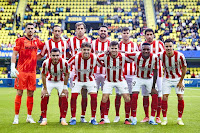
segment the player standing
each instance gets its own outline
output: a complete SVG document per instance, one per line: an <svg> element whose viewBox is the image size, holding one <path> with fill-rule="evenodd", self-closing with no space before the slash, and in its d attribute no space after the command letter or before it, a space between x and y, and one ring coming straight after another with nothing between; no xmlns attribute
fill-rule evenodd
<svg viewBox="0 0 200 133"><path fill-rule="evenodd" d="M92 44L92 50L94 53L98 55L104 53L102 52L107 51L109 46L110 42L107 38L108 34L108 27L103 25L104 26L100 26L98 33L99 34L99 38L93 41ZM104 67L100 67L96 66L94 70L94 74L97 86L97 87L98 92L101 84L101 90L103 90L104 83L106 74L106 69ZM108 115L110 104L110 100L108 99L107 101L107 105L105 114L104 118L105 123L110 123L110 119L109 121Z"/></svg>
<svg viewBox="0 0 200 133"><path fill-rule="evenodd" d="M149 124L156 125L158 124L154 121L155 113L157 110L158 95L155 86L156 81L157 77L157 73L158 63L159 60L155 54L151 53L150 54L151 49L151 45L148 43L143 43L141 47L141 52L136 53L132 53L128 54L127 52L127 56L134 61L136 65L136 69L135 70L136 76L133 80L132 85L133 85L132 90L131 109L133 113L134 114L131 114L133 118L132 119L132 125L136 125L137 123L136 113L137 109L137 101L139 92L141 87L143 87L144 90L145 88L146 93L149 94L151 93L152 97L151 110L151 115L150 119ZM152 76L152 71L153 73L153 79Z"/></svg>
<svg viewBox="0 0 200 133"><path fill-rule="evenodd" d="M158 40L154 40L154 31L151 29L146 29L145 31L145 35L144 35L146 42L145 40L144 44L145 42L151 44L151 53L156 54L160 53L158 52L163 52L164 50L164 46L163 42L162 42ZM158 89L158 104L156 120L157 123L161 123L160 116L162 100L162 83L163 69L161 61L159 61L158 75L156 84ZM145 118L140 122L148 122L149 120L149 94L144 90L146 89L142 89L143 101L143 105L145 113ZM141 45L140 44L139 49L141 49Z"/></svg>
<svg viewBox="0 0 200 133"><path fill-rule="evenodd" d="M43 62L42 67L42 73L41 71L42 77L42 81L43 85L42 94L41 99L42 97L41 104L41 111L42 121L40 125L46 125L47 123L46 112L47 114L47 106L49 99L49 97L53 88L56 88L58 90L59 96L61 100L60 113L61 111L61 124L64 125L68 125L68 123L66 123L66 119L65 119L68 107L67 96L68 98L68 88L67 86L69 74L68 71L68 65L66 60L60 57L60 50L56 48L53 48L51 51L50 58L47 59ZM47 78L46 76L47 74Z"/></svg>
<svg viewBox="0 0 200 133"><path fill-rule="evenodd" d="M130 38L130 29L128 27L124 27L123 29L122 27L122 41L119 42L119 50L122 52L131 52L138 51L138 49L137 44L131 41L130 42L129 36ZM125 63L124 69L124 73L126 81L128 86L130 96L131 98L132 92L132 82L135 69L134 62L130 63ZM120 107L121 103L121 95L119 95L119 93L117 89L116 93L115 104L116 116L114 122L119 122L120 119L119 112Z"/></svg>
<svg viewBox="0 0 200 133"><path fill-rule="evenodd" d="M96 55L91 53L91 44L87 42L83 42L81 46L81 52L80 52L72 57L68 62L70 66L74 65L75 75L73 80L73 84L71 92L72 93L71 98L71 112L72 118L70 124L71 125L76 125L76 107L78 94L80 93L82 88L87 89L87 90L91 97L91 111L92 115L91 120L91 124L96 125L98 124L95 119L97 104L97 89L95 81L93 74L94 68L98 63Z"/></svg>
<svg viewBox="0 0 200 133"><path fill-rule="evenodd" d="M76 34L76 36L72 37L67 40L69 51L67 54L68 58L70 58L70 57L75 55L79 52L81 51L81 45L83 42L87 42L92 43L92 42L91 38L85 37L84 34L86 31L86 26L83 22L79 22L75 24ZM81 93L82 95L81 108L82 106L81 121L81 122L86 123L87 121L85 119L85 114L87 106L87 89L82 89ZM74 70L73 65L71 66L70 77L70 86L72 89L72 82L74 78L75 73Z"/></svg>
<svg viewBox="0 0 200 133"><path fill-rule="evenodd" d="M33 23L26 23L25 29L26 35L25 37L21 37L16 40L16 45L13 50L13 54L11 60L11 76L12 78L16 78L14 88L17 89L17 93L15 99L15 115L13 124L18 124L19 122L19 112L21 104L21 99L23 94L23 90L27 89L27 109L28 113L27 117L26 122L33 123L35 123L31 115L33 106L33 94L36 89L36 70L37 58L37 54L38 48L41 49L43 48L43 43L38 39L33 37L34 35L35 29ZM17 66L17 70L15 69L15 65L17 57L19 53L19 57Z"/></svg>
<svg viewBox="0 0 200 133"><path fill-rule="evenodd" d="M52 31L53 36L54 37L49 40L45 41L45 44L43 48L38 56L38 59L40 59L46 55L46 58L50 58L50 54L52 49L54 48L58 48L60 50L61 56L64 59L66 59L66 52L67 46L67 42L61 39L62 30L60 26L59 25L55 25L53 28L53 33ZM60 120L61 118L61 105L62 101L60 100L65 100L66 103L67 101L67 99L61 98L59 95L59 99L60 115ZM41 111L41 115L39 120L38 123L41 123L42 121L42 113ZM42 104L44 99L41 99L41 106L42 108Z"/></svg>
<svg viewBox="0 0 200 133"><path fill-rule="evenodd" d="M168 39L166 40L165 41L165 51L163 52L158 54L158 56L163 63L164 69L163 90L162 88L163 99L162 102L162 107L163 119L164 121L160 124L162 125L166 125L167 123L167 113L168 105L167 100L168 102L168 97L171 91L171 87L174 86L178 99L178 115L177 124L180 125L184 125L183 121L182 120L182 116L184 108L184 102L183 98L184 90L184 77L186 73L187 67L186 60L183 54L177 51L174 51L173 48L173 40L169 39Z"/></svg>
<svg viewBox="0 0 200 133"><path fill-rule="evenodd" d="M123 71L123 67L124 69L125 62L130 62L130 60L126 57L124 53L121 53L117 50L119 50L119 46L118 42L114 41L113 40L110 44L109 49L109 54L103 54L99 55L99 60L103 62L104 62L106 70L106 77L105 84L104 86L102 99L100 107L101 113L101 120L99 124L103 124L105 123L104 119L104 115L106 110L106 104L110 94L112 94L113 87L117 88L119 90L119 94L122 94L124 98L125 102L125 113L126 111L125 120L125 124L130 124L129 120L130 106L130 97L127 84L124 78Z"/></svg>

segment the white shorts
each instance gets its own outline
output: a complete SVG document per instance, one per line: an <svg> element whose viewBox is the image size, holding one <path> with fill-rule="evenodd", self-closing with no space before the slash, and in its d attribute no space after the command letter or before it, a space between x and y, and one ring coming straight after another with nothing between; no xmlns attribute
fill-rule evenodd
<svg viewBox="0 0 200 133"><path fill-rule="evenodd" d="M100 74L96 73L93 75L95 75L95 79L96 83L98 92L100 87L101 85L101 90L103 90L104 83L105 79L105 74Z"/></svg>
<svg viewBox="0 0 200 133"><path fill-rule="evenodd" d="M59 96L60 96L63 90L64 86L64 81L50 81L46 79L46 85L48 94L51 95L51 93L54 88L58 90ZM43 91L43 86L42 89Z"/></svg>
<svg viewBox="0 0 200 133"><path fill-rule="evenodd" d="M157 78L156 85L157 89L158 87L158 97L162 97L162 80L163 78L158 76Z"/></svg>
<svg viewBox="0 0 200 133"><path fill-rule="evenodd" d="M157 76L157 80L155 86L155 87L158 92L158 97L162 97L162 77ZM142 95L145 96L149 96L150 94L149 95L148 90L147 92L144 85L142 88ZM152 79L152 84L153 82L153 77Z"/></svg>
<svg viewBox="0 0 200 133"><path fill-rule="evenodd" d="M176 94L184 94L184 91L182 91L178 88L176 87L179 82L180 78L173 79L169 79L163 78L163 82L162 86L163 86L162 92L163 96L165 94L170 94L171 92L171 88L174 87L175 87ZM184 81L183 79L183 82L182 82L185 87Z"/></svg>
<svg viewBox="0 0 200 133"><path fill-rule="evenodd" d="M97 93L97 89L95 81L80 82L79 83L76 79L74 82L73 80L71 91L71 93L80 93L82 88L87 89L88 93L93 93L91 92L96 93Z"/></svg>
<svg viewBox="0 0 200 133"><path fill-rule="evenodd" d="M150 92L151 93L153 82L153 78L147 79L146 79L135 77L132 82L132 88L133 86L132 91L133 92L139 92L140 90L141 87L142 89L142 95L145 96L149 96ZM157 91L157 86L156 89Z"/></svg>
<svg viewBox="0 0 200 133"><path fill-rule="evenodd" d="M112 94L112 91L114 87L118 89L119 90L119 94L122 94L129 93L127 84L125 80L123 78L123 81L119 82L108 82L106 79L103 91L103 94Z"/></svg>
<svg viewBox="0 0 200 133"><path fill-rule="evenodd" d="M75 71L73 70L71 71L70 72L70 88L72 88L73 84L73 79L75 75Z"/></svg>
<svg viewBox="0 0 200 133"><path fill-rule="evenodd" d="M125 75L125 78L128 86L129 94L132 94L132 81L135 76L136 75L132 76L134 75ZM114 89L116 90L116 94L119 94L119 92L118 88Z"/></svg>

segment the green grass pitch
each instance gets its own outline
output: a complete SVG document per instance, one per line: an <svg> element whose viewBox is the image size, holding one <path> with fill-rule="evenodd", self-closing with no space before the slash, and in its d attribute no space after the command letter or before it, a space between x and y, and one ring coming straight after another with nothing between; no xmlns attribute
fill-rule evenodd
<svg viewBox="0 0 200 133"><path fill-rule="evenodd" d="M183 116L184 126L180 126L176 124L177 116L177 98L174 89L169 97L168 112L168 126L161 126L160 124L156 126L149 125L148 123L140 123L139 121L143 119L144 115L142 104L142 99L141 94L138 99L138 104L137 115L138 123L136 126L123 124L125 115L124 112L124 100L121 101L120 116L121 119L119 123L113 123L115 116L115 108L114 104L115 94L114 92L110 97L111 101L109 114L110 124L99 125L95 126L88 123L80 123L81 105L80 107L81 99L80 94L77 101L77 125L73 126L62 126L59 122L59 112L57 91L53 90L49 101L47 114L48 124L47 126L40 126L39 123L34 124L26 123L26 113L27 115L26 106L26 90L23 94L21 108L19 116L19 125L12 125L13 120L14 116L14 102L16 91L12 88L0 88L0 133L23 133L32 132L41 133L45 132L47 133L54 132L52 133L61 132L65 132L76 133L74 132L83 133L105 133L110 132L114 133L135 132L139 132L143 133L150 132L158 132L169 133L173 132L190 133L196 133L200 132L200 103L199 105L200 97L200 88L186 88L184 97L185 103L185 107ZM35 121L38 121L40 114L40 98L41 88L37 88L34 95L34 104L33 111L32 115ZM102 95L102 92L99 92L98 96L97 115L97 121L100 122L100 113L99 108ZM88 96L88 105L86 113L86 120L89 121L91 112L90 109L90 96ZM70 103L69 105L66 119L69 121L70 119ZM68 104L70 100L70 96L68 102Z"/></svg>

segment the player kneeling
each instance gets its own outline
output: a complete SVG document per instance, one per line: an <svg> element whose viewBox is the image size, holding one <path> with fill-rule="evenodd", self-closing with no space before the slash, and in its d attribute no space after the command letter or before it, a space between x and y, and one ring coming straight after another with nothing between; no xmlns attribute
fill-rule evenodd
<svg viewBox="0 0 200 133"><path fill-rule="evenodd" d="M42 65L42 80L43 86L41 96L41 111L42 121L40 125L47 125L47 120L46 116L47 112L47 106L49 99L49 97L53 88L56 88L58 90L59 96L60 98L61 96L61 124L64 125L68 125L68 123L66 123L66 118L65 120L67 110L68 108L68 100L67 102L68 94L68 89L67 84L69 75L68 72L68 66L67 61L61 58L60 55L60 50L56 48L53 48L51 51L51 58L45 60ZM47 72L48 74L46 78L46 76Z"/></svg>
<svg viewBox="0 0 200 133"><path fill-rule="evenodd" d="M80 94L82 88L87 89L87 90L91 97L91 109L92 115L91 120L91 124L96 125L98 125L95 118L97 105L97 89L95 80L93 75L94 67L99 63L101 62L97 59L96 55L91 53L91 44L87 42L85 42L81 44L81 52L73 56L68 62L68 63L71 67L73 65L75 68L75 75L72 83L73 83L71 90L72 95L71 96L71 112L72 118L70 124L71 125L76 125L76 107L78 94ZM99 66L101 66L100 63Z"/></svg>

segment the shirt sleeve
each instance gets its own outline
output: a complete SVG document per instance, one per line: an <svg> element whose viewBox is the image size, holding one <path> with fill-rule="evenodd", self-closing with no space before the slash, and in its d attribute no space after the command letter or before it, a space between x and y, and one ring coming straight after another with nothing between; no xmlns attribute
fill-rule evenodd
<svg viewBox="0 0 200 133"><path fill-rule="evenodd" d="M75 56L74 56L70 58L68 62L68 64L69 66L74 65L75 65Z"/></svg>
<svg viewBox="0 0 200 133"><path fill-rule="evenodd" d="M104 62L99 59L99 57L97 57L97 66L101 67L105 67L105 66Z"/></svg>
<svg viewBox="0 0 200 133"><path fill-rule="evenodd" d="M159 52L164 52L165 50L164 45L162 41L159 41Z"/></svg>
<svg viewBox="0 0 200 133"><path fill-rule="evenodd" d="M126 58L128 58L127 61L128 59L134 61L136 56L137 52L130 52L125 54Z"/></svg>
<svg viewBox="0 0 200 133"><path fill-rule="evenodd" d="M47 48L45 44L40 53L42 56L46 56L45 55L47 52Z"/></svg>
<svg viewBox="0 0 200 133"><path fill-rule="evenodd" d="M182 53L180 56L180 61L181 67L183 67L187 66L186 60L184 55Z"/></svg>
<svg viewBox="0 0 200 133"><path fill-rule="evenodd" d="M37 47L41 50L42 50L45 44L46 43L44 43L40 40L38 38L38 42Z"/></svg>
<svg viewBox="0 0 200 133"><path fill-rule="evenodd" d="M16 39L15 45L13 49L13 51L18 51L19 52L21 48L22 43L23 43L21 38L17 38L19 39Z"/></svg>
<svg viewBox="0 0 200 133"><path fill-rule="evenodd" d="M41 72L42 74L46 74L48 70L47 69L46 64L47 66L46 61L44 61L42 65L42 71Z"/></svg>
<svg viewBox="0 0 200 133"><path fill-rule="evenodd" d="M159 67L159 61L158 56L155 56L155 61L153 70L154 69L158 69Z"/></svg>
<svg viewBox="0 0 200 133"><path fill-rule="evenodd" d="M69 71L69 67L67 61L66 61L64 65L65 65L65 72L66 74L69 73L68 69Z"/></svg>

